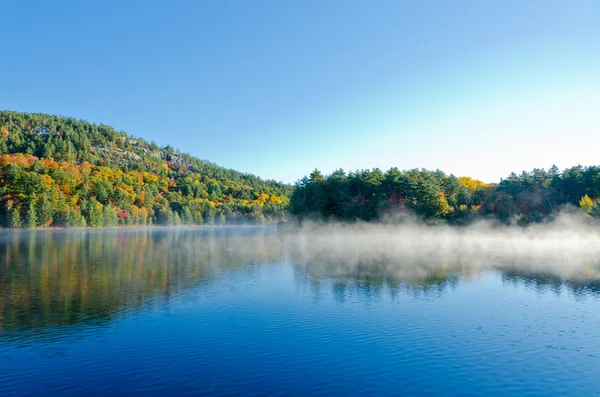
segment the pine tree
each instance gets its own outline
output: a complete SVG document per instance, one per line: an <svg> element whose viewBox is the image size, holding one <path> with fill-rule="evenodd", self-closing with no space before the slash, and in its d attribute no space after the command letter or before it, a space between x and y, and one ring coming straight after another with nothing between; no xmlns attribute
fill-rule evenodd
<svg viewBox="0 0 600 397"><path fill-rule="evenodd" d="M194 221L192 213L189 207L187 206L186 205L183 209L182 218L182 222L185 224L189 225L194 223Z"/></svg>
<svg viewBox="0 0 600 397"><path fill-rule="evenodd" d="M170 225L175 225L175 214L173 210L170 209L172 208L168 208L167 215L167 224Z"/></svg>
<svg viewBox="0 0 600 397"><path fill-rule="evenodd" d="M88 214L89 220L89 226L94 227L101 227L103 224L103 210L102 212L103 207L96 199L92 198L90 201Z"/></svg>
<svg viewBox="0 0 600 397"><path fill-rule="evenodd" d="M215 221L215 215L216 217L215 211L211 206L204 214L204 224L210 225L214 225Z"/></svg>
<svg viewBox="0 0 600 397"><path fill-rule="evenodd" d="M38 224L43 227L47 227L51 225L55 212L54 205L46 193L44 193L41 198L38 202L37 209Z"/></svg>
<svg viewBox="0 0 600 397"><path fill-rule="evenodd" d="M157 223L163 225L171 225L174 223L174 219L173 212L170 207L167 207L160 210L159 210L158 214Z"/></svg>
<svg viewBox="0 0 600 397"><path fill-rule="evenodd" d="M31 229L35 228L37 224L37 216L35 206L33 202L31 200L27 214L26 221L26 226Z"/></svg>
<svg viewBox="0 0 600 397"><path fill-rule="evenodd" d="M79 209L71 208L69 208L66 218L66 223L67 227L77 227L82 226L83 217L82 216Z"/></svg>
<svg viewBox="0 0 600 397"><path fill-rule="evenodd" d="M217 219L217 223L220 225L225 225L226 223L226 218L224 213L222 212L220 212Z"/></svg>
<svg viewBox="0 0 600 397"><path fill-rule="evenodd" d="M22 227L22 223L21 216L19 209L15 206L13 206L10 211L9 214L9 227L12 228L18 228Z"/></svg>
<svg viewBox="0 0 600 397"><path fill-rule="evenodd" d="M108 227L113 227L118 226L118 217L113 206L110 204L106 204L108 205L104 206L103 213L103 226Z"/></svg>
<svg viewBox="0 0 600 397"><path fill-rule="evenodd" d="M201 212L199 211L198 210L195 214L195 221L194 223L198 225L203 225L204 223L203 216Z"/></svg>

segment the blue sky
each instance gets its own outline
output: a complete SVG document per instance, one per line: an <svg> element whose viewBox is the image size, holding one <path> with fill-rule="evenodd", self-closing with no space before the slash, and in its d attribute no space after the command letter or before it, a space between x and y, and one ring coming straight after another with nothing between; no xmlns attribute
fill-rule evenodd
<svg viewBox="0 0 600 397"><path fill-rule="evenodd" d="M111 126L162 145L170 145L220 165L291 183L316 168L328 173L339 167L349 170L378 167L430 168L495 182L513 171L542 167L600 164L600 43L600 1L441 1L355 1L349 0L261 1L55 1L0 0L1 76L0 109L61 114Z"/></svg>

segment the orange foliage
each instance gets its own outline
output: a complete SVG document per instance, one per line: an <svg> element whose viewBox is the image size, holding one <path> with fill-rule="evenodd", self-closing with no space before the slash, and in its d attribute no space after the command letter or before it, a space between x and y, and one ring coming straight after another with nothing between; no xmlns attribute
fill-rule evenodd
<svg viewBox="0 0 600 397"><path fill-rule="evenodd" d="M7 165L12 163L22 165L27 168L31 167L37 159L37 157L27 154L17 153L19 154L7 154L0 156L0 167L3 167Z"/></svg>

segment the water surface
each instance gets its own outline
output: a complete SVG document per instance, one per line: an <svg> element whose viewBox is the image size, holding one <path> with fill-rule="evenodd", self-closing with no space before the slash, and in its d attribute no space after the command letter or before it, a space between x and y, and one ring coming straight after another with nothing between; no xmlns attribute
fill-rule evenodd
<svg viewBox="0 0 600 397"><path fill-rule="evenodd" d="M274 229L219 229L67 230L0 232L0 395L213 395L312 395L587 396L600 395L600 284L593 271L572 279L528 267L422 263L394 272L384 263L345 267L343 263L319 262L319 255L304 256L298 251L308 249L292 237L281 237Z"/></svg>

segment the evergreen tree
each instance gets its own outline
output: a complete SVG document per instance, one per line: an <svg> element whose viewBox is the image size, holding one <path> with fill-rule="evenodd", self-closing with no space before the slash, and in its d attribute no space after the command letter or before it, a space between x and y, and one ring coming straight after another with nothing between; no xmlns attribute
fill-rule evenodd
<svg viewBox="0 0 600 397"><path fill-rule="evenodd" d="M21 228L22 226L22 222L21 215L19 209L15 206L13 206L10 211L9 214L9 227L12 228Z"/></svg>
<svg viewBox="0 0 600 397"><path fill-rule="evenodd" d="M111 204L106 204L108 205L104 206L103 213L103 226L106 227L114 227L118 226L118 221L119 221L118 217L114 208Z"/></svg>
<svg viewBox="0 0 600 397"><path fill-rule="evenodd" d="M181 220L182 218L182 223L189 225L194 223L193 215L192 212L188 206L185 206L183 209L182 215Z"/></svg>
<svg viewBox="0 0 600 397"><path fill-rule="evenodd" d="M31 201L27 212L26 221L26 226L31 229L35 228L37 224L37 216L35 206L33 201Z"/></svg>
<svg viewBox="0 0 600 397"><path fill-rule="evenodd" d="M157 223L161 225L172 225L174 222L173 212L170 207L166 207L159 210L158 214Z"/></svg>
<svg viewBox="0 0 600 397"><path fill-rule="evenodd" d="M196 211L198 212L195 212L194 221L195 224L199 225L203 225L204 223L204 221L202 213L200 211Z"/></svg>
<svg viewBox="0 0 600 397"><path fill-rule="evenodd" d="M103 206L94 198L90 199L88 215L89 223L88 221L89 226L94 227L102 227L104 222L103 211Z"/></svg>
<svg viewBox="0 0 600 397"><path fill-rule="evenodd" d="M51 225L55 214L55 210L54 205L46 193L44 193L41 198L38 202L37 214L38 218L38 224L43 227L47 227Z"/></svg>
<svg viewBox="0 0 600 397"><path fill-rule="evenodd" d="M79 209L71 208L69 208L66 218L66 226L69 227L78 227L83 226L83 218Z"/></svg>
<svg viewBox="0 0 600 397"><path fill-rule="evenodd" d="M212 208L208 208L204 214L204 224L209 225L214 225L215 221L216 214L214 209L211 207Z"/></svg>

